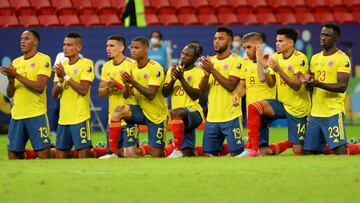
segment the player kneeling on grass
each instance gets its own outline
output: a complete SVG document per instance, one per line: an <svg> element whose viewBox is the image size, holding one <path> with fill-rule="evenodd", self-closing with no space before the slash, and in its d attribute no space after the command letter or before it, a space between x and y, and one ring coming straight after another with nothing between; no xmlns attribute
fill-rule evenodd
<svg viewBox="0 0 360 203"><path fill-rule="evenodd" d="M171 127L173 134L175 149L167 158L176 158L184 156L192 156L194 155L196 135L195 129L202 123L203 113L200 104L198 103L201 92L199 86L204 74L203 70L196 66L195 63L200 56L202 49L199 44L191 43L182 49L179 65L172 65L167 73L164 86L162 90L163 95L167 97L167 96L171 95Z"/></svg>
<svg viewBox="0 0 360 203"><path fill-rule="evenodd" d="M108 96L109 100L108 124L110 127L113 111L116 107L120 105L131 104L136 104L134 96L124 90L130 90L130 88L125 88L126 83L123 82L121 78L121 73L125 72L130 73L136 66L136 62L123 54L126 46L124 37L114 35L107 38L106 48L107 54L109 61L104 64L102 70L101 77L101 81L99 86L98 93L99 97L102 98ZM105 159L111 156L114 158L118 156L123 156L123 152L122 148L126 148L134 145L138 145L137 125L133 124L128 124L122 119L122 126L120 138L114 138L120 141L118 143L111 141L111 145L108 144L109 148L109 153L101 159ZM109 136L107 136L107 140L110 140Z"/></svg>
<svg viewBox="0 0 360 203"><path fill-rule="evenodd" d="M93 63L91 60L80 57L80 51L82 48L82 37L77 33L69 33L64 40L63 49L65 56L70 59L55 65L54 70L56 74L54 78L54 83L52 92L53 98L60 98L60 112L57 131L56 147L58 151L58 158L71 158L71 150L74 146L78 153L79 158L93 157L90 151L92 144L90 137L90 90L92 82L94 78Z"/></svg>
<svg viewBox="0 0 360 203"><path fill-rule="evenodd" d="M149 59L147 55L149 45L147 39L141 37L137 37L132 40L130 47L132 57L137 63L137 67L133 69L131 73L124 72L121 74L122 80L126 83L125 88L133 88L134 90L135 99L138 105L123 105L115 108L112 115L109 127L109 142L110 146L113 145L113 142L118 143L119 136L121 132L121 120L125 120L127 124L146 124L148 128L148 136L149 144L151 147L151 153L153 157L162 157L165 144L165 139L168 116L168 111L166 105L165 99L161 91L164 81L164 71L160 64L155 61ZM130 147L124 148L124 157L137 157L144 154L135 145ZM108 158L113 158L112 156L108 156Z"/></svg>
<svg viewBox="0 0 360 203"><path fill-rule="evenodd" d="M322 153L325 149L325 143L332 150L334 154L355 154L359 153L359 144L351 144L347 145L344 122L344 114L345 108L344 101L345 97L351 70L350 58L335 45L340 35L341 31L338 25L331 23L327 23L322 28L320 35L320 42L323 50L312 57L310 67L310 73L306 74L298 74L299 78L308 89L313 91L312 98L312 103L311 114L306 133L304 148L306 154L315 154ZM330 154L330 149L326 151Z"/></svg>
<svg viewBox="0 0 360 203"><path fill-rule="evenodd" d="M51 62L50 57L37 51L37 48L40 41L40 36L35 30L27 30L22 33L20 40L21 44L21 50L24 55L15 59L9 67L1 67L0 70L2 74L6 75L9 81L7 88L7 95L11 98L13 98L14 104L11 110L11 120L9 128L8 147L8 155L9 159L21 159L25 158L24 154L26 143L30 139L32 146L40 158L50 158L50 151L49 126L46 113L47 109L46 98L46 89L49 78L51 74Z"/></svg>

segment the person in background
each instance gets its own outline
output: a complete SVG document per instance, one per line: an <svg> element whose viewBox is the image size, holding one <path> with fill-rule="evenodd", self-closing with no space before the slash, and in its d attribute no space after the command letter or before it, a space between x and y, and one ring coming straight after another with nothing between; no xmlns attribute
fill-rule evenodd
<svg viewBox="0 0 360 203"><path fill-rule="evenodd" d="M274 49L267 44L266 41L266 34L262 32L259 32L260 36L262 40L262 53L263 51L264 55L268 55L270 57L275 53Z"/></svg>
<svg viewBox="0 0 360 203"><path fill-rule="evenodd" d="M238 34L234 35L234 36L232 44L232 48L231 53L235 54L243 58L246 58L246 54L245 49L242 48L242 36L239 34Z"/></svg>
<svg viewBox="0 0 360 203"><path fill-rule="evenodd" d="M148 53L148 57L156 61L163 67L165 72L166 72L170 64L171 56L170 51L168 47L162 43L162 33L158 31L153 31L150 36L150 47Z"/></svg>

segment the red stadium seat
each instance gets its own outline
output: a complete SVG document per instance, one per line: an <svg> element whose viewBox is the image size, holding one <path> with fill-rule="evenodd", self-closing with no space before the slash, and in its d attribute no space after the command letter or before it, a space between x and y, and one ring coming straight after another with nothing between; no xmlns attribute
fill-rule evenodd
<svg viewBox="0 0 360 203"><path fill-rule="evenodd" d="M293 12L291 4L289 4L287 0L268 0L269 7L270 5L273 9L274 14L285 13L291 13Z"/></svg>
<svg viewBox="0 0 360 203"><path fill-rule="evenodd" d="M168 0L152 0L150 1L149 2L151 7L155 8L156 10L157 15L163 15L172 14L174 13L175 7L171 5L170 4Z"/></svg>
<svg viewBox="0 0 360 203"><path fill-rule="evenodd" d="M115 6L114 8L112 4L110 1L111 0L91 0L91 2L94 8L96 8L98 12L98 14L117 14L117 10Z"/></svg>
<svg viewBox="0 0 360 203"><path fill-rule="evenodd" d="M360 6L360 0L344 0L343 3L344 4L350 8L354 6Z"/></svg>
<svg viewBox="0 0 360 203"><path fill-rule="evenodd" d="M41 15L39 16L38 17L39 21L41 25L46 27L53 26L62 26L62 25L59 20L57 16L58 15Z"/></svg>
<svg viewBox="0 0 360 203"><path fill-rule="evenodd" d="M194 10L194 9L187 0L169 0L170 5L173 5L175 7L176 11L176 12L178 15L181 14L193 14Z"/></svg>
<svg viewBox="0 0 360 203"><path fill-rule="evenodd" d="M344 4L342 0L323 0L325 4L329 6L333 12L347 12L348 10L347 5Z"/></svg>
<svg viewBox="0 0 360 203"><path fill-rule="evenodd" d="M236 15L231 13L227 14L218 14L217 16L220 23L221 21L221 24L229 25L240 24L240 23Z"/></svg>
<svg viewBox="0 0 360 203"><path fill-rule="evenodd" d="M0 19L0 27L14 27L19 26L19 23L17 18L15 17L17 16L1 16Z"/></svg>
<svg viewBox="0 0 360 203"><path fill-rule="evenodd" d="M252 9L251 4L250 6L247 2L247 0L227 0L228 4L232 6L235 14L245 14L252 13Z"/></svg>
<svg viewBox="0 0 360 203"><path fill-rule="evenodd" d="M184 25L201 25L201 24L198 20L195 14L181 14L177 16L180 23Z"/></svg>
<svg viewBox="0 0 360 203"><path fill-rule="evenodd" d="M207 0L193 0L189 2L191 3L190 4L196 9L196 13L199 14L209 14L214 13L214 8L209 4Z"/></svg>
<svg viewBox="0 0 360 203"><path fill-rule="evenodd" d="M144 1L145 12L146 16L148 14L156 14L156 7L152 6L149 1L150 0L144 0L143 3Z"/></svg>
<svg viewBox="0 0 360 203"><path fill-rule="evenodd" d="M81 23L77 15L60 15L59 17L61 24L63 24L65 26L83 26L85 25Z"/></svg>
<svg viewBox="0 0 360 203"><path fill-rule="evenodd" d="M10 2L9 4L8 0L1 0L0 3L0 16L8 16L15 15L16 11L15 8L11 7Z"/></svg>
<svg viewBox="0 0 360 203"><path fill-rule="evenodd" d="M162 24L160 23L158 17L154 14L147 14L149 15L145 15L147 25L150 26L157 26Z"/></svg>
<svg viewBox="0 0 360 203"><path fill-rule="evenodd" d="M77 8L79 14L96 14L97 9L93 7L91 1L89 0L72 0L73 6Z"/></svg>
<svg viewBox="0 0 360 203"><path fill-rule="evenodd" d="M313 13L314 12L331 12L331 10L329 6L330 5L324 4L326 3L322 0L315 0L317 1L311 0L306 0L307 5L309 6Z"/></svg>
<svg viewBox="0 0 360 203"><path fill-rule="evenodd" d="M315 20L319 23L331 22L335 22L333 21L335 20L332 14L331 13L323 12L325 13L320 12L319 13L315 13L314 16L315 16Z"/></svg>
<svg viewBox="0 0 360 203"><path fill-rule="evenodd" d="M113 7L114 7L119 11L117 12L121 12L122 13L126 5L125 6L125 1L127 0L110 0L111 3Z"/></svg>
<svg viewBox="0 0 360 203"><path fill-rule="evenodd" d="M297 22L297 21L294 14L290 13L278 13L277 15L276 13L276 18L278 23L283 24L296 24Z"/></svg>
<svg viewBox="0 0 360 203"><path fill-rule="evenodd" d="M71 0L51 0L53 6L56 7L58 15L72 15L77 14L77 9L73 7Z"/></svg>
<svg viewBox="0 0 360 203"><path fill-rule="evenodd" d="M83 14L79 16L80 22L86 26L102 26L105 25L101 23L99 19L98 15L94 14Z"/></svg>
<svg viewBox="0 0 360 203"><path fill-rule="evenodd" d="M297 13L305 13L310 12L310 8L305 2L305 0L288 0L288 3L291 4L296 14Z"/></svg>
<svg viewBox="0 0 360 203"><path fill-rule="evenodd" d="M253 8L255 12L255 13L259 14L260 13L270 13L272 12L272 8L267 4L266 0L248 0L248 4L250 4Z"/></svg>
<svg viewBox="0 0 360 203"><path fill-rule="evenodd" d="M268 24L274 24L278 23L274 15L275 14L269 13L263 13L255 15L257 16L257 18L258 22L265 25Z"/></svg>
<svg viewBox="0 0 360 203"><path fill-rule="evenodd" d="M160 23L166 26L173 25L181 25L181 24L178 20L176 16L171 14L166 14L164 15L159 15L158 18Z"/></svg>
<svg viewBox="0 0 360 203"><path fill-rule="evenodd" d="M352 13L353 19L358 23L360 23L360 13Z"/></svg>
<svg viewBox="0 0 360 203"><path fill-rule="evenodd" d="M345 12L335 12L334 15L335 21L342 24L345 23L356 23L356 20L354 20L353 15L351 13Z"/></svg>
<svg viewBox="0 0 360 203"><path fill-rule="evenodd" d="M199 14L198 17L199 22L203 24L204 25L218 25L219 23L217 17L213 14Z"/></svg>
<svg viewBox="0 0 360 203"><path fill-rule="evenodd" d="M11 0L10 3L12 7L16 8L18 15L35 15L36 11L30 4L28 0Z"/></svg>
<svg viewBox="0 0 360 203"><path fill-rule="evenodd" d="M237 17L240 23L246 25L260 24L259 23L255 15L250 13L246 14L240 14L242 13L238 14L237 13Z"/></svg>
<svg viewBox="0 0 360 203"><path fill-rule="evenodd" d="M215 8L216 14L226 14L233 13L233 8L231 4L230 4L225 0L220 1L218 0L208 0L209 5L213 6Z"/></svg>
<svg viewBox="0 0 360 203"><path fill-rule="evenodd" d="M38 16L20 16L18 17L19 23L20 25L25 27L29 27L40 26L40 23L37 17Z"/></svg>
<svg viewBox="0 0 360 203"><path fill-rule="evenodd" d="M309 12L304 12L306 13L295 13L295 17L298 23L303 24L305 24L316 23L316 22L315 18L313 14Z"/></svg>
<svg viewBox="0 0 360 203"><path fill-rule="evenodd" d="M49 0L29 0L32 7L36 8L38 15L42 15L51 14L55 13L56 10L54 6L52 6Z"/></svg>
<svg viewBox="0 0 360 203"><path fill-rule="evenodd" d="M107 26L118 26L122 25L122 23L120 19L117 15L113 14L100 14L99 17L101 23Z"/></svg>

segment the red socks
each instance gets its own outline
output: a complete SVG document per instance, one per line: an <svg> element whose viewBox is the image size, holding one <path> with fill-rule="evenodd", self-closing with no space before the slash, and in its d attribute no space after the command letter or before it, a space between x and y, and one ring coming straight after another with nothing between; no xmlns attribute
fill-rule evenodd
<svg viewBox="0 0 360 203"><path fill-rule="evenodd" d="M224 156L228 154L229 152L228 148L228 144L223 144L223 148L219 153L220 156Z"/></svg>
<svg viewBox="0 0 360 203"><path fill-rule="evenodd" d="M261 115L261 113L259 113L263 111L263 106L260 101L255 103L253 103L248 106L248 119L247 123L248 127L248 135L251 148L252 149L256 151L260 150L259 149L259 134L261 123L260 119Z"/></svg>
<svg viewBox="0 0 360 203"><path fill-rule="evenodd" d="M30 149L25 149L24 156L25 154L25 159L35 159L37 156L36 152L34 150Z"/></svg>
<svg viewBox="0 0 360 203"><path fill-rule="evenodd" d="M109 148L110 152L115 153L117 152L118 148L118 142L121 132L121 125L120 121L116 121L112 120L111 121L109 125Z"/></svg>
<svg viewBox="0 0 360 203"><path fill-rule="evenodd" d="M93 148L90 150L93 155L93 157L96 157L97 158L102 156L106 154L107 153L107 149L105 148Z"/></svg>
<svg viewBox="0 0 360 203"><path fill-rule="evenodd" d="M139 148L138 148L142 156L144 156L150 154L151 150L152 150L151 146L147 144L142 144L144 145L140 145Z"/></svg>
<svg viewBox="0 0 360 203"><path fill-rule="evenodd" d="M348 155L353 155L360 154L360 143L356 143L358 144L348 144Z"/></svg>
<svg viewBox="0 0 360 203"><path fill-rule="evenodd" d="M171 127L173 134L174 144L176 149L181 151L182 149L182 145L183 141L184 131L185 127L182 118L178 117L173 117L171 123Z"/></svg>
<svg viewBox="0 0 360 203"><path fill-rule="evenodd" d="M269 146L273 152L273 155L278 155L285 151L289 148L291 148L293 144L290 141L286 140L287 141L283 141L278 143L269 144L271 145Z"/></svg>
<svg viewBox="0 0 360 203"><path fill-rule="evenodd" d="M164 149L164 157L166 157L170 155L176 148L173 144L171 144L167 145Z"/></svg>

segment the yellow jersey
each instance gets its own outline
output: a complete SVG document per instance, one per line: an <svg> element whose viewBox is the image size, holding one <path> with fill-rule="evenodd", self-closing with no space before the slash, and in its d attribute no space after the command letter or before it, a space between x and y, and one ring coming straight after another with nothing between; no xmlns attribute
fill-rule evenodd
<svg viewBox="0 0 360 203"><path fill-rule="evenodd" d="M155 97L152 101L146 97L134 88L135 90L134 92L136 101L142 109L146 118L156 124L160 124L167 118L168 114L168 110L166 104L165 98L162 93L162 89L164 82L164 71L160 64L153 60L149 60L149 62L141 69L137 67L133 69L132 73L135 81L146 88L148 88L151 86L155 86L159 87Z"/></svg>
<svg viewBox="0 0 360 203"><path fill-rule="evenodd" d="M60 99L60 112L58 124L65 125L77 124L82 122L90 118L90 98L91 86L84 97L77 92L65 81L62 85L63 90ZM70 65L68 60L61 62L64 68L66 74L70 76L72 80L78 83L82 81L88 81L92 83L94 79L94 69L93 62L89 59L84 58L80 58L76 63ZM58 82L60 80L55 73L54 82Z"/></svg>
<svg viewBox="0 0 360 203"><path fill-rule="evenodd" d="M126 72L130 74L132 70L136 68L136 62L130 58L126 57L124 61L117 65L114 65L113 60L110 60L104 64L102 69L101 76L101 80L104 81L108 81L112 78L118 82L119 83L124 85L124 84L121 78L121 74L122 72ZM136 102L134 96L130 96L128 99L123 98L122 93L120 90L116 89L112 90L109 90L109 96L108 117L108 122L110 123L113 111L117 106L128 104L136 104ZM125 123L121 124L125 126Z"/></svg>
<svg viewBox="0 0 360 203"><path fill-rule="evenodd" d="M302 84L301 88L297 91L293 89L288 85L285 82L279 75L280 74L275 74L276 79L277 95L278 100L284 104L284 107L288 113L295 117L300 118L304 117L309 115L310 111L310 94ZM281 70L282 69L290 78L294 79L297 72L301 72L304 74L306 74L308 70L308 61L306 56L302 53L296 50L292 54L288 59L284 59L282 54L278 53L273 54L272 57L278 64Z"/></svg>
<svg viewBox="0 0 360 203"><path fill-rule="evenodd" d="M191 111L198 111L203 117L203 112L202 108L199 103L199 99L195 100L195 101L190 98L190 97L185 91L182 86L180 81L176 80L174 84L174 90L171 96L171 105L172 109L174 109L186 107ZM198 89L201 81L204 75L204 71L198 67L195 66L195 67L189 70L185 71L184 72L183 76L184 78L191 87ZM171 79L171 67L167 72L165 83L166 84L170 83Z"/></svg>
<svg viewBox="0 0 360 203"><path fill-rule="evenodd" d="M29 89L19 81L15 79L15 90L13 99L14 105L11 110L11 114L13 119L23 119L35 117L47 113L47 107L46 88L42 93L38 93ZM37 52L34 56L26 60L23 55L13 60L12 65L16 70L17 73L32 81L37 81L38 75L43 75L50 78L52 69L50 56L39 52Z"/></svg>
<svg viewBox="0 0 360 203"><path fill-rule="evenodd" d="M229 92L222 86L218 83L212 75L210 75L209 80L208 108L207 121L212 122L226 122L242 116L241 108L235 107L233 106L232 101L233 98L236 93L236 91ZM241 73L240 72L243 61L243 59L235 54L230 54L227 58L219 60L216 56L211 56L210 59L214 65L214 69L218 71L221 75L227 79L231 76L236 76L234 77L240 78ZM239 105L241 106L241 102Z"/></svg>
<svg viewBox="0 0 360 203"><path fill-rule="evenodd" d="M275 99L276 97L276 87L269 87L266 82L261 82L259 78L258 72L257 63L249 59L245 59L242 66L240 79L241 79L245 80L246 90L246 102L247 106L250 104L260 100L267 99ZM271 68L270 70L270 74L274 75L274 74Z"/></svg>
<svg viewBox="0 0 360 203"><path fill-rule="evenodd" d="M349 57L345 53L340 50L333 54L328 56L324 56L322 52L316 54L312 57L310 67L310 71L315 74L315 79L321 82L326 83L337 83L338 79L337 75L339 72L343 73L350 74L351 70L351 65ZM320 117L329 117L340 113L345 111L344 100L347 93L338 93L329 91L319 88L315 87L313 91L312 98L312 103L311 116Z"/></svg>

